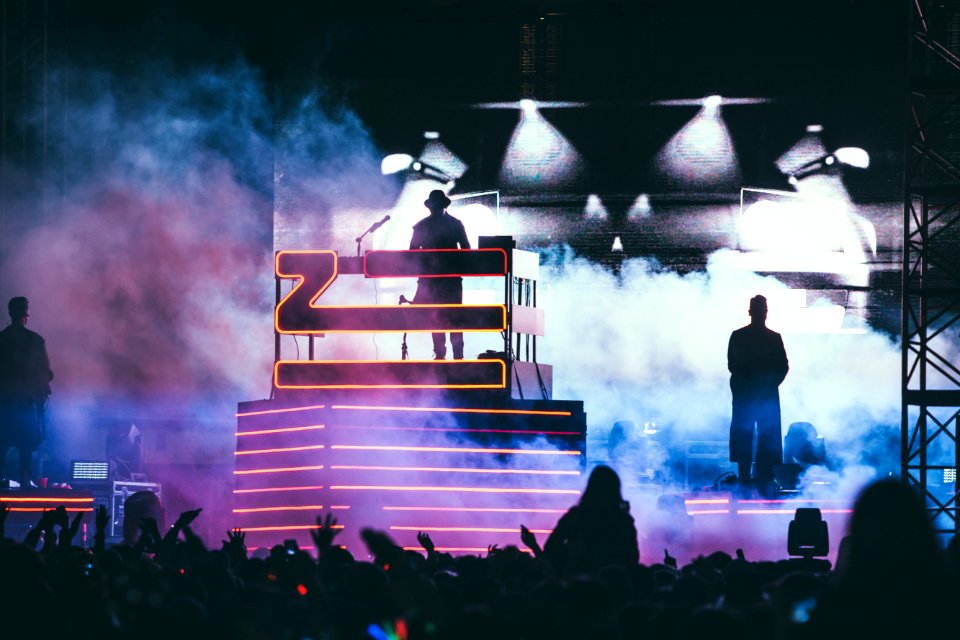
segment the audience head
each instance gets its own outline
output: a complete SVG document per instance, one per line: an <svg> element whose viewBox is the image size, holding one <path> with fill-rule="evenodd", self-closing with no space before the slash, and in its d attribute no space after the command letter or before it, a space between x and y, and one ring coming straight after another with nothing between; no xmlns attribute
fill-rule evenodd
<svg viewBox="0 0 960 640"><path fill-rule="evenodd" d="M161 532L165 527L165 513L159 498L155 493L148 491L139 491L128 496L124 504L123 536L124 544L131 545L137 543L140 521L145 518L150 518L156 521Z"/></svg>
<svg viewBox="0 0 960 640"><path fill-rule="evenodd" d="M592 508L620 508L624 502L621 493L621 482L617 473L610 467L603 465L599 465L592 471L580 501L581 506Z"/></svg>
<svg viewBox="0 0 960 640"><path fill-rule="evenodd" d="M10 299L8 303L8 311L11 321L15 323L24 321L29 315L29 300L25 297L19 296Z"/></svg>

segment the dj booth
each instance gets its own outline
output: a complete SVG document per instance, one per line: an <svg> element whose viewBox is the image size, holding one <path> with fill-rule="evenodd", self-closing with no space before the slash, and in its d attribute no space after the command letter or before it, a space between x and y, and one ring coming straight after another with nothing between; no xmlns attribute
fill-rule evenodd
<svg viewBox="0 0 960 640"><path fill-rule="evenodd" d="M281 251L276 254L275 358L272 399L240 403L237 414L237 438L233 511L235 525L245 529L248 547L270 546L294 539L301 548L312 547L311 534L322 517L330 513L342 529L337 541L362 558L366 553L359 532L366 527L385 531L401 546L418 550L417 532L429 533L438 549L459 553L483 552L490 545L518 544L521 523L544 539L563 512L576 502L584 484L586 418L581 401L552 399L552 367L536 360L537 337L544 337L544 311L536 306L539 271L538 254L516 250L510 237L481 238L479 250L371 251L360 257L342 258L332 251ZM501 333L503 348L461 360L408 359L390 360L317 359L314 338L321 335L330 341L345 333L424 333L453 331ZM325 305L322 298L340 276L371 278L485 277L502 280L502 301L492 304ZM280 341L283 335L307 336L309 348L303 359L282 359ZM284 280L293 280L293 287L284 294Z"/></svg>

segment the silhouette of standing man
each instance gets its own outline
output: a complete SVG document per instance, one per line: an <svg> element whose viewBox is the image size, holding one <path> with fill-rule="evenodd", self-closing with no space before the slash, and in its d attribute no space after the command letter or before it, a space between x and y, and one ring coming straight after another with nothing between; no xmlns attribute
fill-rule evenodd
<svg viewBox="0 0 960 640"><path fill-rule="evenodd" d="M19 481L22 489L30 486L30 467L32 454L38 448L44 437L44 406L51 391L50 384L54 376L50 366L44 339L38 334L26 328L29 315L29 301L24 297L16 297L9 300L8 307L11 324L0 332L0 477L4 476L6 456L9 447L19 448Z"/></svg>
<svg viewBox="0 0 960 640"><path fill-rule="evenodd" d="M452 201L440 190L432 190L424 204L430 211L430 215L422 219L414 225L410 249L471 249L470 244L462 222L445 211ZM461 304L463 297L462 278L458 277L418 278L418 285L414 300L414 304ZM446 356L446 337L444 333L432 333L435 360L443 360ZM462 333L450 333L450 340L454 360L463 359L464 342Z"/></svg>
<svg viewBox="0 0 960 640"><path fill-rule="evenodd" d="M731 374L730 384L732 393L732 416L730 432L730 459L737 464L741 484L749 484L755 428L757 436L756 473L755 479L762 491L772 486L774 465L782 463L783 452L780 407L778 389L788 372L788 362L781 335L765 327L767 304L765 296L757 295L750 300L751 324L732 332L728 346L728 368Z"/></svg>

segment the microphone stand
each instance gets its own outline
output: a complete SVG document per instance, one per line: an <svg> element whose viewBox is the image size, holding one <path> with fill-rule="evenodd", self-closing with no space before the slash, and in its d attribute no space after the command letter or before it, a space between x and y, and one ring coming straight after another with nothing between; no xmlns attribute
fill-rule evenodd
<svg viewBox="0 0 960 640"><path fill-rule="evenodd" d="M407 340L407 332L404 332L402 339L401 350L401 360L408 360L408 348L406 338ZM406 299L404 295L401 294L399 300L399 305L406 304L412 304L412 302Z"/></svg>

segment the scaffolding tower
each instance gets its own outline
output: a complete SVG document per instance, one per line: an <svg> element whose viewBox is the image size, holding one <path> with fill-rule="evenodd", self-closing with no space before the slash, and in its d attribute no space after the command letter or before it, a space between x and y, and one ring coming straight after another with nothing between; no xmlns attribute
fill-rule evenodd
<svg viewBox="0 0 960 640"><path fill-rule="evenodd" d="M910 6L907 115L904 161L904 209L902 287L902 411L901 469L903 480L921 491L936 531L944 535L959 533L956 472L960 462L957 440L960 429L960 251L960 55L960 0L911 0L903 4Z"/></svg>

